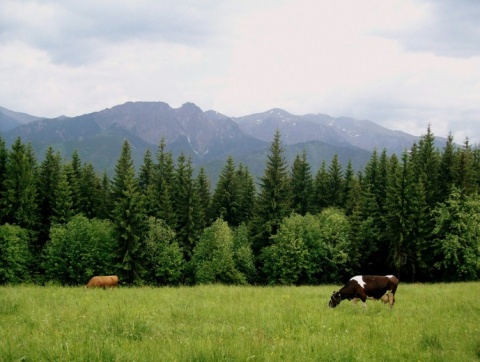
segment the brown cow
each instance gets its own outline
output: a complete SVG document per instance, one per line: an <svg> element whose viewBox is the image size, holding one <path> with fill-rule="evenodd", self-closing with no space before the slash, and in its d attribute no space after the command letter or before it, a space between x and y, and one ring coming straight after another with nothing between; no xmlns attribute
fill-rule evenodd
<svg viewBox="0 0 480 362"><path fill-rule="evenodd" d="M112 288L112 289L116 287L118 284L119 280L118 276L114 275L111 275L107 276L95 276L91 278L89 282L85 285L85 289L87 288L91 288L100 287L104 289L108 287Z"/></svg>

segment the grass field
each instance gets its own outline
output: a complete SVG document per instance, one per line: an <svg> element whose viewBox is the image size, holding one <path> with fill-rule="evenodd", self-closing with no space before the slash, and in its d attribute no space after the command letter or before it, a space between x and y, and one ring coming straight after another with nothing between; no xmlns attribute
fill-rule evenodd
<svg viewBox="0 0 480 362"><path fill-rule="evenodd" d="M206 286L171 288L121 288L114 290L86 290L79 288L21 286L0 288L0 361L272 361L480 361L480 283L434 284L401 284L397 292L395 309L391 310L380 302L368 301L366 310L360 305L354 306L346 300L334 309L327 308L327 303L332 292L337 286L303 287L244 287Z"/></svg>

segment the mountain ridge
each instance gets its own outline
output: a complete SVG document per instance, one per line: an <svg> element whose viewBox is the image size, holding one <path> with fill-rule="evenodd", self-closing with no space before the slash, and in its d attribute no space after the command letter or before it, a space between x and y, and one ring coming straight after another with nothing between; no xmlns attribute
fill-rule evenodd
<svg viewBox="0 0 480 362"><path fill-rule="evenodd" d="M386 149L389 154L402 152L420 138L402 132L389 130L371 121L363 121L348 117L335 118L321 113L301 115L295 115L279 108L241 117L229 117L213 110L204 111L193 103L187 102L176 109L163 102L128 102L102 110L74 117L42 118L23 114L24 123L4 131L1 124L11 122L12 117L0 121L0 133L8 146L19 136L23 142L31 143L38 157L42 157L49 145L60 151L66 159L76 150L85 162L92 163L95 167L112 173L125 138L132 142L132 157L138 170L146 150L150 149L154 155L161 140L165 140L167 148L176 157L182 152L190 156L194 165L209 168L212 173L219 170L229 155L251 169L259 176L266 159L266 155L274 133L279 130L286 150L287 158L291 161L294 150L309 149L308 159L315 160L312 171L318 168L323 160L329 163L336 149L341 153L341 160L355 160L353 165L356 170L362 169L374 149ZM13 112L15 116L21 113Z"/></svg>

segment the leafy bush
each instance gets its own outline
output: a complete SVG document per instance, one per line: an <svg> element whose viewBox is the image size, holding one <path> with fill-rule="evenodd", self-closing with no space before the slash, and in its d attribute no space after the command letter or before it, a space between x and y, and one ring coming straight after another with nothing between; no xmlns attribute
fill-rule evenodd
<svg viewBox="0 0 480 362"><path fill-rule="evenodd" d="M32 260L32 256L29 249L29 241L28 232L24 229L15 225L5 224L0 227L0 284L16 284L30 280L29 270Z"/></svg>
<svg viewBox="0 0 480 362"><path fill-rule="evenodd" d="M86 283L93 275L104 275L117 273L114 267L113 258L116 244L113 235L113 228L110 221L94 219L90 220L81 215L75 215L66 225L56 225L52 227L50 232L51 238L47 243L45 247L45 256L44 267L47 280L57 281L64 285L76 285Z"/></svg>
<svg viewBox="0 0 480 362"><path fill-rule="evenodd" d="M234 260L233 239L233 235L231 230L227 223L221 219L217 219L211 226L205 229L194 251L191 261L191 265L194 273L196 282L202 284L222 283L223 284L246 284L246 277L236 269Z"/></svg>

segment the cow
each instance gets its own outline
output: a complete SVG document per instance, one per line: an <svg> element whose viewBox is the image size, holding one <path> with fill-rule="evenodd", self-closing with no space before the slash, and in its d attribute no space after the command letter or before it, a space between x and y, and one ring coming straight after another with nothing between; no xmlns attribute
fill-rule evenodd
<svg viewBox="0 0 480 362"><path fill-rule="evenodd" d="M118 285L119 281L119 280L118 276L114 275L110 275L108 276L95 276L91 278L89 282L85 285L85 289L89 288L93 288L100 287L104 289L108 287L112 288L112 289L116 287Z"/></svg>
<svg viewBox="0 0 480 362"><path fill-rule="evenodd" d="M395 302L395 295L399 280L393 275L382 276L368 275L358 275L351 278L344 287L338 291L334 291L328 305L333 308L337 306L344 299L352 300L352 303L357 303L359 299L363 302L363 306L366 307L366 300L369 299L380 300L384 303L388 303L392 309Z"/></svg>

